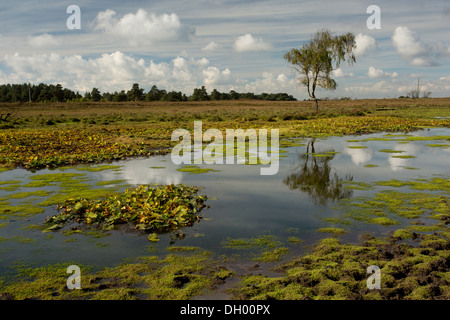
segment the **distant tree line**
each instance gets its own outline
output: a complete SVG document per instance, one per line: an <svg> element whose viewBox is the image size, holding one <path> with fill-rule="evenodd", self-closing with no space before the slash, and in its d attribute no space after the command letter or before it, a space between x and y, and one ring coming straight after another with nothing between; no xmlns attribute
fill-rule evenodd
<svg viewBox="0 0 450 320"><path fill-rule="evenodd" d="M133 84L132 88L127 91L123 90L119 92L100 92L99 88L94 88L90 91L82 95L69 89L63 88L61 84L51 85L40 83L39 85L23 84L8 84L0 85L0 102L85 102L89 101L98 102L102 101L107 102L146 101L196 101L219 100L231 100L248 99L278 101L297 101L294 97L285 93L264 93L260 94L250 93L239 93L232 90L229 93L219 92L216 88L209 94L204 86L194 89L192 95L188 96L182 92L172 91L168 91L164 89L159 89L154 84L146 94L143 88L140 88L138 83Z"/></svg>

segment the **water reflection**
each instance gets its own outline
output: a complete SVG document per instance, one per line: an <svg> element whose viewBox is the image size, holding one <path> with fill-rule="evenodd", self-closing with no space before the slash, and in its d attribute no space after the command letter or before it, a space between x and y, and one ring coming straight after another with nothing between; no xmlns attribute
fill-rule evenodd
<svg viewBox="0 0 450 320"><path fill-rule="evenodd" d="M291 190L297 189L308 194L313 200L316 205L325 205L329 200L334 201L345 198L349 198L352 194L352 190L349 190L344 187L342 182L345 180L349 181L353 180L353 176L347 174L344 179L338 177L337 172L331 173L332 169L329 164L335 156L334 150L327 150L316 154L315 145L315 137L308 142L306 153L299 155L299 164L294 167L292 171L283 181Z"/></svg>

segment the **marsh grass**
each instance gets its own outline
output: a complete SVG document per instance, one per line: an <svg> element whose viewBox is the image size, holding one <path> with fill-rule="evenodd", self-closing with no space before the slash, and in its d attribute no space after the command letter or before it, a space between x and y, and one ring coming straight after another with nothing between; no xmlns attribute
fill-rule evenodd
<svg viewBox="0 0 450 320"><path fill-rule="evenodd" d="M193 132L193 121L202 119L204 129L215 128L223 131L229 128L280 129L281 139L330 135L356 134L386 131L412 131L428 126L449 126L450 119L433 119L437 116L450 116L449 99L422 99L415 104L399 99L379 100L329 101L323 101L320 113L316 113L312 104L308 101L288 102L274 102L245 100L172 103L147 103L143 102L129 103L74 103L52 104L0 104L0 112L7 113L13 111L16 115L7 129L0 129L0 144L5 145L0 152L0 165L12 167L17 166L33 169L47 167L56 167L89 163L97 163L133 157L167 153L174 144L170 139L172 131L183 127ZM402 137L411 142L415 137Z"/></svg>

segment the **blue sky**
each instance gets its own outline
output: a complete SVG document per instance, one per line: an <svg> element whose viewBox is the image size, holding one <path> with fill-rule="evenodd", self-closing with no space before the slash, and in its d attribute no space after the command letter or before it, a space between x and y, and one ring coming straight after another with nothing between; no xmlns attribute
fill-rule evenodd
<svg viewBox="0 0 450 320"><path fill-rule="evenodd" d="M169 0L135 1L22 1L18 3L0 0L0 83L60 83L64 86L82 92L96 87L103 91L127 90L136 82L147 90L152 86L191 94L194 88L204 85L209 90L248 92L286 92L300 99L307 98L306 90L298 85L298 77L283 59L284 53L295 47L300 48L318 29L327 28L337 34L352 32L357 36L356 64L349 66L345 63L333 74L339 86L335 91L318 91L318 97L387 98L403 95L416 88L419 76L422 90L431 91L433 97L450 96L450 0L370 1L345 0L341 1L320 0L312 1L208 0L173 1ZM78 5L81 10L81 30L69 30L65 24L70 15L65 12L69 5ZM366 11L371 4L381 8L381 29L369 29L366 22L370 15Z"/></svg>

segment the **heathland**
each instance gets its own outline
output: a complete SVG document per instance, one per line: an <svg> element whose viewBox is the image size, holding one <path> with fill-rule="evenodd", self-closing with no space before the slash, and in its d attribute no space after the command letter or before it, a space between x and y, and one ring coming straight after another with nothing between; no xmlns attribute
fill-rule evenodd
<svg viewBox="0 0 450 320"><path fill-rule="evenodd" d="M448 125L450 98L436 98L434 99L396 99L321 101L319 113L315 113L312 101L297 101L281 102L249 100L190 102L137 102L115 103L97 102L75 103L8 103L0 104L0 116L9 120L0 122L0 166L34 168L53 167L83 163L95 163L133 157L164 153L175 144L169 140L174 129L183 128L193 131L193 121L202 120L204 130L211 128L223 129L230 128L280 129L280 137L307 137L321 135L335 135L358 134L385 131L409 131L428 126L441 126Z"/></svg>
<svg viewBox="0 0 450 320"><path fill-rule="evenodd" d="M166 257L146 256L98 271L82 265L82 290L67 290L65 264L34 268L19 265L17 278L0 280L0 299L188 299L213 293L224 283L231 283L227 298L237 299L450 299L450 241L449 176L411 181L391 180L350 186L361 187L387 186L396 189L389 194L380 192L367 199L351 199L340 204L350 212L359 212L352 218L392 225L392 218L402 217L410 220L408 224L384 236L361 235L360 243L344 243L340 237L346 232L344 220L335 219L333 227L320 229L332 235L316 243L305 255L293 258L274 268L278 276L259 274L239 274L228 268L227 257L217 257L211 252L195 247L172 246ZM426 128L450 126L450 98L427 99L392 99L320 101L317 113L312 101L285 101L281 102L250 100L187 102L146 102L24 103L0 103L0 116L8 120L0 122L0 165L6 170L18 167L34 170L45 168L109 162L114 160L168 153L176 142L171 142L171 134L176 129L183 128L193 132L195 121L203 121L203 129L280 129L281 146L290 144L284 138L302 138L387 132L406 133ZM125 209L133 212L141 202L148 206L147 198L140 199L146 189L142 187L112 199L98 193L98 199L84 200L58 198L59 204L65 206L57 225L68 220L70 212L84 210L81 221L102 219L103 204L111 210L122 210L113 206L119 200L129 204ZM225 245L236 248L258 247L268 249L257 259L258 263L277 260L287 249L269 235L256 238L229 239ZM168 198L169 202L160 215L176 209L190 215L182 206L192 201L203 207L203 198L192 197L196 191L180 186L183 190L169 188L149 191L157 193L159 198L149 204L161 203L160 198ZM366 285L368 264L381 267L381 290L371 290ZM293 236L288 239L293 243L302 242L300 238ZM0 213L9 219L14 211ZM434 223L423 223L429 217ZM435 145L448 148L448 143ZM47 182L38 180L34 186ZM130 193L135 200L128 202ZM48 232L49 226L45 225L43 231ZM449 141L449 136L438 138ZM150 241L158 239L151 235ZM180 194L186 195L186 202ZM174 201L173 194L180 203Z"/></svg>

